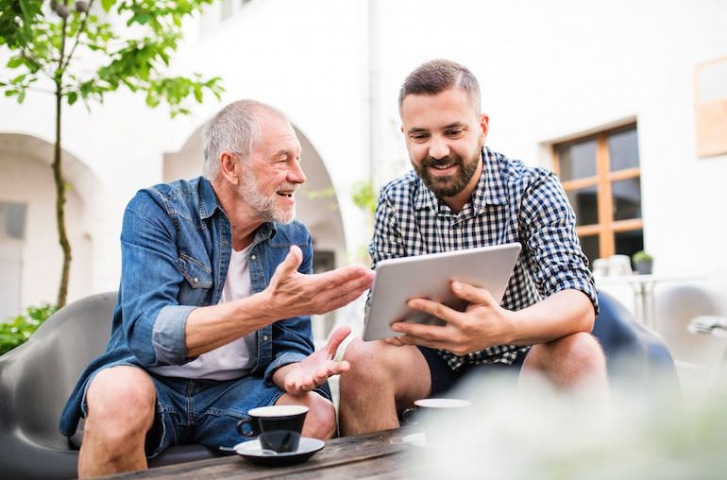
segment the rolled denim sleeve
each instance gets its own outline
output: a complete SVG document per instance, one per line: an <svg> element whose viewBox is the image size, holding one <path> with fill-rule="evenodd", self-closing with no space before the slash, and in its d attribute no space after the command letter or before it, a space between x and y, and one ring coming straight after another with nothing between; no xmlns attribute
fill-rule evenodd
<svg viewBox="0 0 727 480"><path fill-rule="evenodd" d="M197 308L192 306L166 306L160 311L152 330L152 340L154 353L158 362L166 364L180 364L186 359L185 334L186 320L191 311Z"/></svg>
<svg viewBox="0 0 727 480"><path fill-rule="evenodd" d="M123 327L128 347L143 367L151 367L169 364L180 364L186 362L185 329L188 314L196 307L179 305L179 288L184 279L179 267L176 232L173 218L166 209L164 202L147 191L140 191L130 202L125 212L121 238L122 258L121 298L123 315Z"/></svg>

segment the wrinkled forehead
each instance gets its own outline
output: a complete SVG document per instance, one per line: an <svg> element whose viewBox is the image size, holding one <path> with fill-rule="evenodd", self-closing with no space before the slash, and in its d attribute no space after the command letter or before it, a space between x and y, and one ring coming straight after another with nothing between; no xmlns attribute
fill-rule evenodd
<svg viewBox="0 0 727 480"><path fill-rule="evenodd" d="M268 153L273 151L288 152L299 156L301 149L301 144L292 125L288 119L283 116L271 111L266 110L259 112L258 117L260 129L259 143L253 148L263 150Z"/></svg>

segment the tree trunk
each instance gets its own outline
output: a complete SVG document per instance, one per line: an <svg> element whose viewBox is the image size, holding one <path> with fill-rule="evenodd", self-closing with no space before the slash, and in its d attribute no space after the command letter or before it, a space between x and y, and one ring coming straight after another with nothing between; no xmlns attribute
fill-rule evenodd
<svg viewBox="0 0 727 480"><path fill-rule="evenodd" d="M62 85L60 81L56 81L56 113L55 136L54 155L52 167L56 191L56 219L59 243L63 253L63 261L61 275L56 304L56 308L60 308L64 306L66 302L72 253L66 230L65 219L66 187L62 169L61 127L62 113Z"/></svg>

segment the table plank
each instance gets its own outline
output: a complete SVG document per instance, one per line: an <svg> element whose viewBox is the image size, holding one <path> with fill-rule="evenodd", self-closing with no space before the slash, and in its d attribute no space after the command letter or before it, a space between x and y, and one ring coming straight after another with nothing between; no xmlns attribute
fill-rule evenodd
<svg viewBox="0 0 727 480"><path fill-rule="evenodd" d="M296 465L277 467L255 465L236 455L229 456L151 469L143 472L127 473L106 477L110 479L170 479L179 480L205 478L251 480L289 478L319 480L347 478L353 479L384 478L398 479L411 478L411 463L406 461L406 453L411 447L401 443L401 439L409 432L406 428L361 435L337 438L326 442L326 447L304 463Z"/></svg>

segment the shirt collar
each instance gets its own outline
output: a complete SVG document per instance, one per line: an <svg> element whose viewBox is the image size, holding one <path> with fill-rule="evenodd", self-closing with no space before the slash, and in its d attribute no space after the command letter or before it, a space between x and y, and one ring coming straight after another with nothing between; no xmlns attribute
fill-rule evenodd
<svg viewBox="0 0 727 480"><path fill-rule="evenodd" d="M218 208L221 212L223 211L217 199L217 197L210 181L203 177L200 177L200 193L199 212L200 218L205 220L212 216Z"/></svg>

